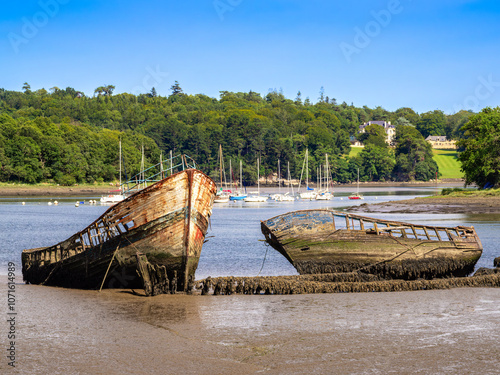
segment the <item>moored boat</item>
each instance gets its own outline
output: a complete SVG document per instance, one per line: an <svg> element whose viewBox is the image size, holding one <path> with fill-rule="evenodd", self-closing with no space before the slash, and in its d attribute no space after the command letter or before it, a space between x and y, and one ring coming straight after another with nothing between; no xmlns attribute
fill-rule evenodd
<svg viewBox="0 0 500 375"><path fill-rule="evenodd" d="M461 226L453 227L443 227L420 225L365 217L342 212L324 209L295 211L276 216L261 222L261 228L267 242L289 260L300 274L351 272L356 271L378 275L388 279L404 279L409 280L421 278L429 279L452 276L466 276L472 272L477 261L482 253L482 244L474 228Z"/></svg>
<svg viewBox="0 0 500 375"><path fill-rule="evenodd" d="M53 246L24 250L22 254L23 276L26 283L88 289L97 289L101 286L135 288L145 286L145 280L136 271L138 267L138 259L147 259L151 278L155 279L154 275L169 279L156 281L181 291L187 291L189 280L194 278L206 232L216 191L216 186L213 180L197 169L189 168L162 179L129 196L111 207L87 227L67 239Z"/></svg>

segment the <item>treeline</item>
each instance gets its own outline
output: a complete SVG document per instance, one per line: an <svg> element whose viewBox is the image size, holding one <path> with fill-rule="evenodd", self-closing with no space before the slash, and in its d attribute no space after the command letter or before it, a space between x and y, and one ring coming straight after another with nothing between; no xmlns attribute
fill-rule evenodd
<svg viewBox="0 0 500 375"><path fill-rule="evenodd" d="M238 93L222 91L219 100L202 94L185 95L177 81L172 87L172 94L167 97L158 96L154 88L147 95L113 94L114 86L100 86L91 97L70 87L63 90L55 87L48 91L41 89L33 91L26 82L22 92L0 89L0 180L33 183L52 180L62 184L114 180L118 178L118 143L122 139L122 150L125 167L129 175L138 173L141 163L141 149L144 145L146 166L157 163L162 152L165 158L170 152L188 154L197 162L199 168L214 177L218 175L218 151L221 144L227 169L230 159L234 167L242 160L244 167L244 179L248 183L255 182L257 176L256 161L259 156L261 163L260 176L276 173L279 158L282 167L281 175L286 176L288 162L293 178L300 177L306 148L309 152L310 177L315 178L319 165L326 163L324 154L328 154L333 181L344 182L355 180L359 168L361 180L427 180L435 177L437 166L433 161L430 147L424 139L428 135L444 135L456 139L461 138L460 129L472 113L463 111L449 117L439 110L417 115L411 108L401 108L392 113L382 108L356 107L331 99L321 91L319 101L313 105L307 97L304 101L299 93L293 101L275 90L264 96L254 92ZM350 140L358 135L358 125L371 120L384 120L396 125L396 148L389 148L382 139L383 135L378 126L372 126L361 138L366 146L358 156L349 158Z"/></svg>

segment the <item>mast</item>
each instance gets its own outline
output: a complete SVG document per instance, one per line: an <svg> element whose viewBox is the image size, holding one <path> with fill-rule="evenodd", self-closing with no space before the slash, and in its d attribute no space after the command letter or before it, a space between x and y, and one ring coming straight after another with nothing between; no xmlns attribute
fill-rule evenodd
<svg viewBox="0 0 500 375"><path fill-rule="evenodd" d="M220 173L220 179L221 189L222 187L222 148L220 143L219 148L219 155L220 161L219 159L220 163L219 167Z"/></svg>
<svg viewBox="0 0 500 375"><path fill-rule="evenodd" d="M280 159L278 159L278 182L279 194L280 192L280 185L281 187L280 182Z"/></svg>
<svg viewBox="0 0 500 375"><path fill-rule="evenodd" d="M259 161L260 157L258 157L257 160L257 168L258 180L257 178L258 186L258 196L260 196L260 184L259 180L260 175L259 170Z"/></svg>
<svg viewBox="0 0 500 375"><path fill-rule="evenodd" d="M119 141L119 182L120 186L121 194L123 194L122 179L122 153L121 142L121 138Z"/></svg>
<svg viewBox="0 0 500 375"><path fill-rule="evenodd" d="M308 191L308 149L306 149L306 191Z"/></svg>
<svg viewBox="0 0 500 375"><path fill-rule="evenodd" d="M242 188L243 184L242 179L242 160L240 160L240 190L241 194L243 192Z"/></svg>

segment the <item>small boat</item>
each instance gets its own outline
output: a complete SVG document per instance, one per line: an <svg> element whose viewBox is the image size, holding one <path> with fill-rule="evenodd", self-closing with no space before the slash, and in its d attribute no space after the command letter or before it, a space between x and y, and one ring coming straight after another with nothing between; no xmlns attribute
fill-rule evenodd
<svg viewBox="0 0 500 375"><path fill-rule="evenodd" d="M226 182L223 157L222 151L222 147L223 146L219 145L219 160L220 188L218 191L214 200L214 203L225 203L229 202L231 190L227 189L227 184ZM226 188L226 189L222 189L223 179L223 174L224 176L224 180Z"/></svg>
<svg viewBox="0 0 500 375"><path fill-rule="evenodd" d="M353 200L360 200L364 199L362 195L359 192L359 167L357 170L357 189L356 193L354 193L348 196L348 199Z"/></svg>
<svg viewBox="0 0 500 375"><path fill-rule="evenodd" d="M330 200L334 197L333 193L329 191L330 177L329 178L330 172L330 170L328 160L328 154L325 154L325 160L326 160L324 169L325 179L325 184L324 182L325 187L324 190L320 190L317 194L315 198L317 200ZM321 185L321 165L320 168L320 174L319 172L320 180L320 187Z"/></svg>
<svg viewBox="0 0 500 375"><path fill-rule="evenodd" d="M215 182L198 169L191 168L184 161L182 165L189 168L174 174L162 179L147 187L138 191L112 206L88 226L64 241L52 246L24 250L22 254L23 278L26 283L85 289L97 289L105 284L109 287L133 288L146 287L146 278L156 280L156 284L171 285L175 290L184 291L188 290L189 280L194 277L208 225L216 190ZM150 270L150 275L145 278L143 270ZM155 285L151 286L150 293L154 294Z"/></svg>
<svg viewBox="0 0 500 375"><path fill-rule="evenodd" d="M302 177L302 174L304 170L304 165L305 167L306 176L305 180L306 186L306 191L304 192L300 192L300 180L299 182L299 188L298 197L301 199L307 199L311 200L315 199L317 194L314 190L314 188L310 188L309 185L309 181L308 176L309 172L308 159L308 149L306 149L304 161L300 179L301 181Z"/></svg>
<svg viewBox="0 0 500 375"><path fill-rule="evenodd" d="M247 194L242 191L241 188L243 186L242 173L242 162L240 159L240 187L237 191L230 194L230 200L233 201L240 201L244 200L247 196ZM230 174L232 180L232 170L230 166ZM230 161L230 165L231 167L231 163Z"/></svg>
<svg viewBox="0 0 500 375"><path fill-rule="evenodd" d="M259 180L260 176L259 169L259 157L257 160L257 179L258 189L256 192L252 192L252 194L244 198L244 202L249 202L254 203L265 202L269 199L268 198L267 196L261 196L260 193L260 184Z"/></svg>
<svg viewBox="0 0 500 375"><path fill-rule="evenodd" d="M261 229L268 243L290 261L300 274L352 272L361 272L378 275L386 279L416 279L421 278L430 279L438 277L465 276L472 272L477 261L482 253L482 244L474 228L462 226L452 227L443 227L420 225L371 218L325 209L295 211L280 215L261 222Z"/></svg>
<svg viewBox="0 0 500 375"><path fill-rule="evenodd" d="M120 189L109 192L114 194L109 194L101 197L100 199L100 203L104 205L115 204L125 199L125 196L123 192L123 188L121 179L122 177L122 156L121 139L119 142L119 179Z"/></svg>

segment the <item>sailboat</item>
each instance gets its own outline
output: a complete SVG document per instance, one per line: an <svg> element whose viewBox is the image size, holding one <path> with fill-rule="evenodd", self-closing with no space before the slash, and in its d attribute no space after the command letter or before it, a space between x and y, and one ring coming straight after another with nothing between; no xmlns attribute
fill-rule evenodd
<svg viewBox="0 0 500 375"><path fill-rule="evenodd" d="M299 192L299 197L302 199L315 199L316 195L316 193L312 187L311 189L308 185L308 169L309 171L308 162L308 149L306 149L305 157L304 164L305 162L306 176L306 192L300 193ZM299 184L299 190L300 188L300 182ZM303 163L303 167L304 169L304 165ZM302 174L301 177L302 179Z"/></svg>
<svg viewBox="0 0 500 375"><path fill-rule="evenodd" d="M351 194L348 198L352 200L357 200L364 199L362 195L359 194L359 167L357 170L357 189L356 193Z"/></svg>
<svg viewBox="0 0 500 375"><path fill-rule="evenodd" d="M260 196L260 184L259 179L260 181L259 164L259 159L261 158L258 158L257 161L257 171L258 179L257 177L258 186L257 195L252 195L248 196L245 198L244 199L245 202L263 202L267 201L268 197L264 196Z"/></svg>
<svg viewBox="0 0 500 375"><path fill-rule="evenodd" d="M123 193L123 188L121 180L122 176L122 156L121 139L119 142L119 174L120 188L119 190L111 191L111 193L115 193L119 192L119 194L109 194L101 197L100 199L100 203L103 204L115 204L125 199L125 197Z"/></svg>
<svg viewBox="0 0 500 375"><path fill-rule="evenodd" d="M292 195L290 195L290 183L291 177L290 179L289 161L288 164L287 181L288 187L288 191L283 194L281 192L281 182L280 165L280 161L278 158L278 184L279 190L278 194L273 194L272 199L278 202L287 201L294 201L295 199L292 191Z"/></svg>
<svg viewBox="0 0 500 375"><path fill-rule="evenodd" d="M317 194L315 199L318 200L331 200L333 197L333 193L332 193L328 190L329 184L329 177L330 173L328 159L328 154L325 154L325 159L326 161L324 170L325 176L325 188ZM320 174L320 182L321 180L321 172Z"/></svg>
<svg viewBox="0 0 500 375"><path fill-rule="evenodd" d="M241 190L242 184L243 186L242 173L242 162L240 159L240 187L238 191L237 192L230 195L230 200L243 200L248 196ZM232 177L232 173L231 171L231 175Z"/></svg>
<svg viewBox="0 0 500 375"><path fill-rule="evenodd" d="M224 190L222 186L223 177L223 171L224 173L224 182L225 180L224 164L223 160L222 149L221 145L219 145L219 164L220 184L220 188L215 197L214 202L215 203L225 203L229 202L230 198L229 194L228 193L228 189Z"/></svg>

